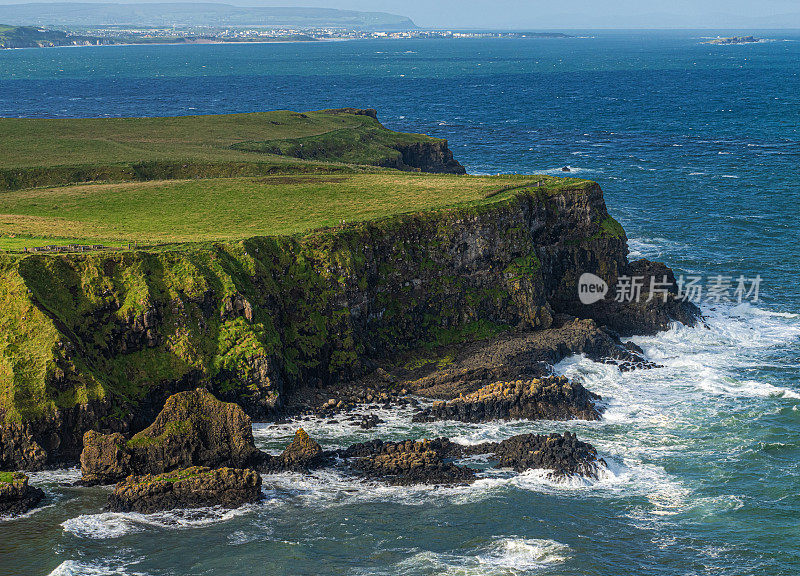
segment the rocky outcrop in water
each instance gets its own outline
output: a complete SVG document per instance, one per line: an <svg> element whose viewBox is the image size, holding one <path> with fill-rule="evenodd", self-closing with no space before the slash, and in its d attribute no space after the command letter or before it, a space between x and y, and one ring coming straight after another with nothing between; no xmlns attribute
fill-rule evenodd
<svg viewBox="0 0 800 576"><path fill-rule="evenodd" d="M696 305L679 297L676 279L672 270L663 263L641 259L624 265L619 275L634 279L641 288L637 295L621 294L622 301L617 300L616 286L610 285L611 292L605 299L587 306L573 300L555 303L561 310L579 317L591 318L599 324L609 328L621 336L650 335L668 329L673 322L679 322L686 325L694 325L700 316L700 310ZM654 281L658 287L663 282L666 291L650 291Z"/></svg>
<svg viewBox="0 0 800 576"><path fill-rule="evenodd" d="M157 475L130 476L116 485L114 492L109 498L108 506L111 511L149 513L177 508L192 508L218 505L229 508L235 508L247 503L256 502L262 498L261 489L262 480L259 474L250 469L191 467Z"/></svg>
<svg viewBox="0 0 800 576"><path fill-rule="evenodd" d="M543 469L550 470L549 475L554 478L561 478L579 476L597 479L599 469L606 466L605 461L598 458L596 449L588 443L579 441L574 433L566 432L562 435L554 433L549 435L527 434L515 436L500 442L494 451L500 467L511 468L519 472L531 469Z"/></svg>
<svg viewBox="0 0 800 576"><path fill-rule="evenodd" d="M520 419L535 420L543 419L554 420L568 420L572 419L597 420L601 417L596 403L601 397L589 391L577 382L572 382L564 377L551 377L527 381L499 382L481 388L477 391L448 402L444 401L436 402L413 417L414 422L429 422L437 420L453 420L476 423L497 420L516 420Z"/></svg>
<svg viewBox="0 0 800 576"><path fill-rule="evenodd" d="M151 425L128 440L121 434L100 434L90 430L84 437L84 449L81 455L81 467L84 484L111 483L133 474L158 474L175 469L196 466L243 468L259 461L261 456L254 444L250 418L235 404L221 402L205 389L177 393L170 397L162 410Z"/></svg>
<svg viewBox="0 0 800 576"><path fill-rule="evenodd" d="M128 446L126 438L120 433L104 434L93 431L87 431L84 436L84 448L80 458L82 475L81 482L86 485L103 484L109 484L126 477L133 472L133 450Z"/></svg>
<svg viewBox="0 0 800 576"><path fill-rule="evenodd" d="M44 492L40 489L29 485L29 480L28 476L20 472L0 473L0 517L7 516L13 516L22 514L39 504L44 497Z"/></svg>
<svg viewBox="0 0 800 576"><path fill-rule="evenodd" d="M291 443L280 455L271 457L266 456L261 469L265 471L271 472L291 470L292 471L304 471L315 467L321 464L323 460L323 451L320 445L314 440L301 428L297 430Z"/></svg>
<svg viewBox="0 0 800 576"><path fill-rule="evenodd" d="M475 472L471 469L445 460L453 455L453 444L447 439L393 442L384 442L380 440L353 445L339 455L348 460L348 465L369 479L376 479L395 485L432 484L467 484L475 481Z"/></svg>
<svg viewBox="0 0 800 576"><path fill-rule="evenodd" d="M486 455L495 460L498 468L510 468L517 472L533 469L547 470L548 476L556 480L576 476L597 479L600 470L606 467L605 461L598 457L596 449L589 443L579 441L574 434L566 432L562 435L554 433L547 435L526 434L511 437L501 442L486 442L473 445L462 445L445 438L429 440L386 442L378 439L353 445L347 449L336 453L337 457L344 460L349 468L371 479L398 485L427 484L468 484L476 479L476 471L467 466L457 464L452 461L470 456Z"/></svg>

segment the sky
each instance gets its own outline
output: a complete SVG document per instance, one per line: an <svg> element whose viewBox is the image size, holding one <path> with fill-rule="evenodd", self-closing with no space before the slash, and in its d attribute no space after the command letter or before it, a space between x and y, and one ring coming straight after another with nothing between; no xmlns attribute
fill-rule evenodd
<svg viewBox="0 0 800 576"><path fill-rule="evenodd" d="M426 28L543 29L632 28L712 28L717 29L800 28L800 0L529 0L305 0L298 2L283 0L204 0L246 6L311 6L369 11L384 11L411 17L418 26ZM0 0L0 5L23 2L27 0ZM123 2L138 3L151 0L116 0ZM93 1L89 0L66 0L71 1Z"/></svg>

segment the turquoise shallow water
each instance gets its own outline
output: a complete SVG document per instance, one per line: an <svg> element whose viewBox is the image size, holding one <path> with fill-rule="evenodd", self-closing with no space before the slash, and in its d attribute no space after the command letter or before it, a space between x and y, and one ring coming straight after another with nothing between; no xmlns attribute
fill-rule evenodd
<svg viewBox="0 0 800 576"><path fill-rule="evenodd" d="M335 474L265 476L266 503L232 512L212 510L145 516L102 513L106 491L62 488L56 482L78 478L76 470L40 473L33 480L49 489L51 506L19 520L0 523L0 574L352 574L557 574L561 575L660 574L784 575L800 572L800 361L799 186L800 134L800 33L759 32L778 41L738 46L700 45L701 33L607 33L569 40L391 41L237 46L166 46L0 51L0 116L158 115L353 106L376 107L388 127L445 136L470 172L559 172L561 165L602 184L610 210L625 225L633 254L664 260L683 273L763 276L760 303L704 305L708 327L677 328L656 337L635 339L662 369L627 373L577 357L562 362L556 370L580 379L604 397L608 410L600 423L411 424L407 414L382 414L388 423L369 433L312 422L304 424L326 446L343 445L372 436L415 437L445 434L469 442L503 438L521 431L573 430L596 445L611 466L596 483L553 484L534 472L515 477L491 472L470 488L412 490L361 484ZM256 425L255 434L261 447L278 450L292 434L289 427Z"/></svg>

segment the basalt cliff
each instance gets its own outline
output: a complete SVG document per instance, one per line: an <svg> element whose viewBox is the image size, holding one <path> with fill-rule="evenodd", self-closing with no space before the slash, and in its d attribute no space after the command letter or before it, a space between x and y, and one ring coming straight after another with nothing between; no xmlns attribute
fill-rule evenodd
<svg viewBox="0 0 800 576"><path fill-rule="evenodd" d="M692 324L698 311L672 294L637 304L615 302L613 289L620 275L635 274L647 278L672 274L663 264L629 260L625 232L608 213L599 185L570 178L545 188L521 177L519 187L479 203L352 224L291 237L258 237L238 242L185 245L160 249L69 254L2 256L0 270L0 469L35 469L78 460L87 430L130 435L148 428L172 393L202 387L225 401L238 403L252 419L272 419L296 403L301 392L362 383L387 373L387 367L417 350L431 351L478 342L537 341L551 347L542 359L551 361L572 351L596 350L603 356L628 358L618 336L660 331L675 320ZM587 271L604 279L611 288L605 299L587 306L578 300L578 278ZM487 383L487 376L476 379L476 388ZM428 385L436 386L436 373L429 375ZM500 374L514 380L520 374Z"/></svg>

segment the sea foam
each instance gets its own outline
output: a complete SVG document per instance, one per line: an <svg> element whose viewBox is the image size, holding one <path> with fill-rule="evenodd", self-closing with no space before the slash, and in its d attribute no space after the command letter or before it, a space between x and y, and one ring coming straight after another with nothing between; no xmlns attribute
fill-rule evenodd
<svg viewBox="0 0 800 576"><path fill-rule="evenodd" d="M490 576L536 572L542 569L563 563L570 558L570 547L553 540L522 538L514 536L498 537L486 545L463 551L445 553L429 551L421 551L401 562L385 574L429 573L471 576Z"/></svg>
<svg viewBox="0 0 800 576"><path fill-rule="evenodd" d="M211 507L192 509L178 509L150 514L107 512L96 514L81 515L64 521L61 525L64 531L78 537L92 539L104 539L115 538L151 529L187 529L200 528L213 524L230 520L235 517L249 513L262 503L244 506L234 509L228 509L220 507Z"/></svg>

